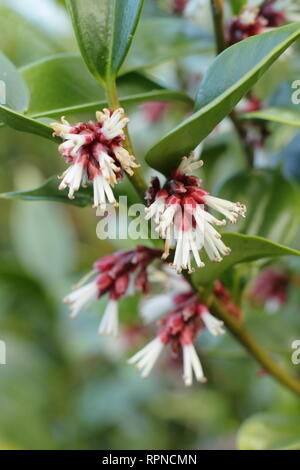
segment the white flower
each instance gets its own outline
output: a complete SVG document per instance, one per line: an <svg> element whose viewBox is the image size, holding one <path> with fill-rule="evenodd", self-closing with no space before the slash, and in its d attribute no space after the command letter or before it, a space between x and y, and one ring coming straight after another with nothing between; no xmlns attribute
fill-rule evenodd
<svg viewBox="0 0 300 470"><path fill-rule="evenodd" d="M118 205L111 187L107 180L106 180L100 172L93 178L93 184L94 202L93 207L99 207L102 209L106 209L106 203L107 201L116 207Z"/></svg>
<svg viewBox="0 0 300 470"><path fill-rule="evenodd" d="M87 307L91 302L97 299L98 295L98 287L96 282L93 281L75 290L64 298L64 302L70 304L71 316L74 319L82 309Z"/></svg>
<svg viewBox="0 0 300 470"><path fill-rule="evenodd" d="M222 328L224 324L223 321L221 321L217 319L207 311L201 314L201 318L203 321L206 327L213 336L216 336L220 334L224 334L225 330Z"/></svg>
<svg viewBox="0 0 300 470"><path fill-rule="evenodd" d="M183 158L171 181L166 183L164 187L157 192L155 201L146 210L146 220L153 218L156 225L155 229L165 241L165 248L162 258L167 260L171 246L175 248L175 254L172 266L180 273L184 268L192 272L192 258L198 267L205 266L200 257L199 250L204 248L211 261L221 261L223 257L229 254L231 250L221 241L221 236L212 225L221 226L226 225L226 219L235 224L239 216L245 217L246 207L238 202L234 203L223 199L211 196L201 188L201 180L196 177L185 176L203 165L203 161L194 161L194 156L198 157L201 151L199 145L189 158ZM216 210L225 217L221 221L206 210L206 207Z"/></svg>
<svg viewBox="0 0 300 470"><path fill-rule="evenodd" d="M245 25L249 25L254 23L258 15L259 10L255 8L256 9L253 9L245 8L241 14L239 16L240 23L241 23Z"/></svg>
<svg viewBox="0 0 300 470"><path fill-rule="evenodd" d="M246 211L246 207L238 202L236 203L219 198L211 196L207 194L208 195L202 196L204 201L207 206L217 211L223 215L232 223L236 223L239 216L245 217Z"/></svg>
<svg viewBox="0 0 300 470"><path fill-rule="evenodd" d="M194 161L198 156L202 150L202 146L199 144L194 150L189 157L183 157L180 164L178 168L178 172L181 173L186 174L191 173L199 168L203 166L204 162L201 160Z"/></svg>
<svg viewBox="0 0 300 470"><path fill-rule="evenodd" d="M81 185L85 187L89 181L93 182L94 196L94 207L101 207L105 209L107 202L117 205L112 191L112 187L117 184L118 180L117 176L123 177L122 170L126 171L129 175L133 176L133 168L139 167L134 158L122 145L125 137L124 128L127 124L129 120L125 116L123 108L119 108L113 112L107 109L96 113L97 122L90 121L86 123L78 123L72 127L65 118L61 118L62 123L54 123L51 125L54 131L54 135L61 137L65 141L58 147L61 154L71 166L65 171L61 177L62 181L59 187L60 191L69 186L69 198L74 199L74 193L78 191Z"/></svg>
<svg viewBox="0 0 300 470"><path fill-rule="evenodd" d="M141 310L141 315L143 319L144 323L148 324L157 320L166 314L173 309L175 305L173 300L174 294L170 294L164 293L165 294L160 294L150 298L144 301L141 305L140 312Z"/></svg>
<svg viewBox="0 0 300 470"><path fill-rule="evenodd" d="M117 137L123 137L124 133L123 128L128 124L129 120L125 115L124 108L120 108L111 113L109 109L104 109L103 112L97 112L96 115L97 120L103 124L102 128L102 132L105 137L109 140L113 140Z"/></svg>
<svg viewBox="0 0 300 470"><path fill-rule="evenodd" d="M193 228L186 230L177 230L177 240L174 259L172 265L178 273L181 273L182 269L188 269L191 274L193 271L191 264L191 252L198 267L204 267L204 264L201 260L199 253L200 246L197 246L197 242L195 238L195 234Z"/></svg>
<svg viewBox="0 0 300 470"><path fill-rule="evenodd" d="M129 153L126 149L119 145L113 145L112 148L115 156L119 161L123 169L131 176L134 174L132 168L138 168L141 166L135 162L135 158L134 156L129 154Z"/></svg>
<svg viewBox="0 0 300 470"><path fill-rule="evenodd" d="M182 345L183 353L183 376L184 382L186 386L191 386L193 382L193 372L198 382L206 383L206 379L203 372L202 366L193 344Z"/></svg>
<svg viewBox="0 0 300 470"><path fill-rule="evenodd" d="M164 213L166 206L164 197L157 197L155 201L148 207L145 208L146 216L145 214L145 219L148 220L152 218L153 218L156 224L159 224L160 222L161 215Z"/></svg>
<svg viewBox="0 0 300 470"><path fill-rule="evenodd" d="M110 299L108 302L106 307L101 321L99 326L98 333L101 335L108 335L117 336L118 332L118 302L115 300Z"/></svg>
<svg viewBox="0 0 300 470"><path fill-rule="evenodd" d="M59 186L59 190L64 190L67 186L69 189L68 195L69 199L74 199L74 193L78 191L82 182L82 181L86 181L87 177L85 166L85 159L80 157L58 178L62 179L62 180Z"/></svg>
<svg viewBox="0 0 300 470"><path fill-rule="evenodd" d="M128 361L129 364L136 364L137 369L141 371L142 378L146 378L150 373L165 345L161 340L157 337L148 344L142 349L133 356Z"/></svg>

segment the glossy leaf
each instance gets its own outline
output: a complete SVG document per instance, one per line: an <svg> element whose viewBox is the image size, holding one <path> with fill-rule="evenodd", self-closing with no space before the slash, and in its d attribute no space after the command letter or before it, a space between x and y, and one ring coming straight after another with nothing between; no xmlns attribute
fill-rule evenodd
<svg viewBox="0 0 300 470"><path fill-rule="evenodd" d="M29 100L29 96L27 88L25 83L18 71L14 65L5 55L0 52L0 79L3 84L5 84L1 86L0 104L16 111L22 112L26 110L28 106Z"/></svg>
<svg viewBox="0 0 300 470"><path fill-rule="evenodd" d="M269 170L256 169L251 171L242 171L227 179L219 189L218 196L225 199L233 201L242 201L247 207L247 214L245 218L240 218L234 227L234 231L245 233L249 235L259 235L280 243L290 243L294 238L296 234L300 223L299 192L295 187L278 172Z"/></svg>
<svg viewBox="0 0 300 470"><path fill-rule="evenodd" d="M300 417L293 414L260 413L247 419L242 426L238 435L238 448L241 450L300 450Z"/></svg>
<svg viewBox="0 0 300 470"><path fill-rule="evenodd" d="M67 0L67 4L72 20L74 29L82 55L89 69L94 76L105 83L112 76L116 75L125 58L131 43L139 18L144 0Z"/></svg>
<svg viewBox="0 0 300 470"><path fill-rule="evenodd" d="M42 122L36 121L22 114L27 110L29 102L29 93L25 82L20 74L13 64L2 54L0 54L0 79L4 81L5 85L6 104L0 105L0 120L14 129L26 132L37 134L46 137L52 138L51 135L53 132L51 128Z"/></svg>
<svg viewBox="0 0 300 470"><path fill-rule="evenodd" d="M128 56L121 69L122 74L131 71L143 68L148 68L173 59L190 55L202 53L212 46L212 36L181 18L169 17L155 17L142 20L139 25Z"/></svg>
<svg viewBox="0 0 300 470"><path fill-rule="evenodd" d="M33 117L50 116L59 116L86 111L93 112L103 107L107 104L104 91L97 83L87 69L81 57L74 55L64 54L47 58L22 68L21 72L29 88L31 97L28 111ZM129 73L118 79L117 84L121 103L125 106L149 100L161 100L180 101L192 103L191 99L184 93L180 91L167 89L139 73Z"/></svg>
<svg viewBox="0 0 300 470"><path fill-rule="evenodd" d="M202 285L206 285L218 278L228 269L233 266L240 263L249 262L261 259L284 256L289 255L300 256L300 252L282 245L280 245L262 237L256 237L242 234L232 233L222 233L222 239L225 244L231 248L231 253L218 263L214 263L207 259L206 255L203 256L203 261L206 263L204 268L197 269L193 276L195 284Z"/></svg>
<svg viewBox="0 0 300 470"><path fill-rule="evenodd" d="M241 98L245 95L261 76L273 63L300 35L300 23L296 23L277 28L269 32L251 37L228 48L216 58L202 80L196 99L196 112L168 134L148 152L146 159L150 166L164 173L168 174L179 162L182 156L186 155L204 139L224 117L228 115Z"/></svg>
<svg viewBox="0 0 300 470"><path fill-rule="evenodd" d="M240 119L252 119L263 120L290 125L300 127L300 112L291 109L277 108L268 108L263 110L247 113L240 115Z"/></svg>
<svg viewBox="0 0 300 470"><path fill-rule="evenodd" d="M81 188L76 194L75 199L69 199L67 195L67 190L63 191L58 190L59 182L57 177L52 177L39 187L35 189L26 191L19 191L4 193L0 195L0 197L8 199L16 199L32 201L49 201L60 202L80 207L84 207L92 204L92 192L90 188Z"/></svg>
<svg viewBox="0 0 300 470"><path fill-rule="evenodd" d="M68 199L68 189L60 191L58 188L59 182L58 178L54 176L49 179L43 184L37 188L31 190L10 192L0 194L0 198L11 199L15 199L27 201L50 201L62 203L79 207L91 206L93 203L93 190L91 184L86 188L81 188L77 191L74 199ZM132 186L126 177L124 180L120 182L115 186L114 191L116 198L120 196L127 196L128 204L130 205L141 202Z"/></svg>

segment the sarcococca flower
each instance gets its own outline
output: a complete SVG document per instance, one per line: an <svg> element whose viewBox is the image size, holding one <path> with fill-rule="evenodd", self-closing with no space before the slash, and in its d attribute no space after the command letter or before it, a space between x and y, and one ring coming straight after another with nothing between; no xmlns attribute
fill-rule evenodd
<svg viewBox="0 0 300 470"><path fill-rule="evenodd" d="M93 183L94 201L94 207L105 209L107 202L117 206L117 204L112 188L123 175L123 170L133 176L133 169L139 167L134 158L123 146L125 137L124 128L129 121L121 107L114 111L107 109L96 113L97 122L91 121L87 123L78 123L73 126L62 117L61 123L53 123L54 135L61 137L64 141L59 147L59 151L66 161L72 165L62 174L59 189L69 188L68 198L72 199L81 186L85 187L89 181Z"/></svg>

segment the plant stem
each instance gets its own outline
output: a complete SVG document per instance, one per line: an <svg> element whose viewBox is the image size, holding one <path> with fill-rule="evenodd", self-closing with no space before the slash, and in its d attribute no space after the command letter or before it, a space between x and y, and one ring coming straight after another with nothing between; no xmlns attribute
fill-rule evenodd
<svg viewBox="0 0 300 470"><path fill-rule="evenodd" d="M118 94L115 80L112 78L107 81L106 87L106 91L108 104L112 109L116 109L121 107L118 96ZM136 168L133 175L128 177L136 190L142 201L144 201L145 195L146 189L147 191L147 186L145 181L140 170ZM124 146L128 152L132 155L134 155L133 149L132 145L127 126L124 131L125 135Z"/></svg>
<svg viewBox="0 0 300 470"><path fill-rule="evenodd" d="M266 371L280 382L286 387L295 393L300 397L300 381L293 377L279 366L277 364L269 355L261 345L257 343L255 339L247 329L242 321L240 321L229 315L216 298L212 295L210 303L210 311L219 318L224 321L224 323L231 332L238 340L262 366Z"/></svg>
<svg viewBox="0 0 300 470"><path fill-rule="evenodd" d="M216 46L216 51L219 55L226 47L226 43L224 33L224 0L211 0L211 8L213 19L215 36Z"/></svg>
<svg viewBox="0 0 300 470"><path fill-rule="evenodd" d="M211 8L213 19L215 37L216 47L217 54L219 54L227 48L224 31L224 0L211 0ZM252 146L248 145L246 141L246 137L247 133L243 125L239 120L237 115L234 109L229 115L239 137L241 145L243 149L248 167L252 168L254 163L254 152Z"/></svg>
<svg viewBox="0 0 300 470"><path fill-rule="evenodd" d="M194 290L198 293L202 302L205 302L211 313L218 318L223 321L226 327L266 371L291 391L300 396L300 381L295 378L278 366L276 362L270 356L264 348L258 343L245 326L243 318L236 318L229 314L215 296L209 291L206 292L203 287L197 287L193 282L191 277L187 274L186 278L189 282Z"/></svg>

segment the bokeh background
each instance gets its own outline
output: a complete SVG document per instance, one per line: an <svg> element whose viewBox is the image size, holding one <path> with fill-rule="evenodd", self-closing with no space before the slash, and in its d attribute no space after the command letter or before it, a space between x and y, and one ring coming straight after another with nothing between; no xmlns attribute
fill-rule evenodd
<svg viewBox="0 0 300 470"><path fill-rule="evenodd" d="M105 242L96 238L96 219L93 209L80 209L48 202L28 202L0 199L0 338L7 344L7 366L0 366L0 449L229 449L248 446L263 447L284 428L283 414L294 417L295 425L284 430L284 437L300 438L299 418L300 408L299 400L263 372L230 335L215 339L204 333L199 340L199 350L209 381L207 385L185 389L181 381L179 365L165 357L147 381L141 380L134 369L126 364L126 358L151 338L155 329L141 327L138 311L138 298L123 300L121 314L125 325L120 338L111 340L97 336L97 329L103 306L101 302L72 322L61 299L97 258L122 246L134 246L134 242ZM19 67L44 57L63 52L77 52L69 20L62 2L52 0L0 1L0 49ZM20 133L4 127L0 132L0 192L34 188L54 174L60 174L64 166L55 145L39 137ZM245 306L249 329L279 361L294 374L299 374L299 367L291 364L291 342L300 337L299 291L296 281L289 285L286 302L272 316L260 305L246 300ZM181 120L186 112L185 107L170 105L160 123L152 122L144 107L129 111L136 152L141 155L162 135ZM210 188L216 188L226 176L243 167L241 155L231 129L219 141L216 149L207 148L207 155L213 156L206 177ZM175 85L184 79L186 87L193 91L212 56L210 52L201 56L193 56L156 67L151 72ZM296 135L296 130L281 125L269 141L268 152L277 158L285 144ZM292 258L281 263L279 269L293 273L294 280L300 276L300 261ZM144 15L165 14L154 1L147 0ZM267 78L260 85L260 93L269 92L270 82ZM300 249L300 241L295 232L290 244ZM299 138L292 149L297 158L300 153ZM300 167L294 159L292 173L294 177ZM245 267L254 276L260 267ZM281 81L275 73L273 88ZM191 71L188 80L181 70ZM270 197L276 199L276 187Z"/></svg>

